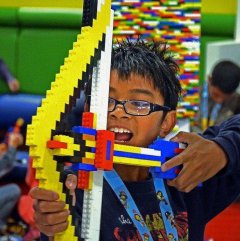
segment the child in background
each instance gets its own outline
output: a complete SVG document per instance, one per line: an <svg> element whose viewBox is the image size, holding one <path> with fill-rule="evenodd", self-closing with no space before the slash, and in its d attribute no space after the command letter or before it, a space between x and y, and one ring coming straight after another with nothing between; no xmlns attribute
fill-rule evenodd
<svg viewBox="0 0 240 241"><path fill-rule="evenodd" d="M150 240L161 241L165 240L202 241L206 223L231 203L236 197L240 190L240 180L239 169L233 169L227 164L228 159L222 149L218 148L218 162L219 170L226 168L223 172L216 175L203 184L202 188L196 188L188 193L183 193L168 185L166 181L158 178L149 172L149 168L123 165L114 165L114 171L106 172L103 188L103 194L100 241ZM166 45L159 43L146 43L139 40L135 42L125 41L113 49L112 58L109 95L108 118L107 129L115 133L115 143L136 146L147 147L159 136L163 138L171 131L176 122L176 108L181 89L177 74L178 67L166 49ZM52 240L51 236L66 229L68 225L67 220L70 211L64 209L64 202L58 200L58 194L49 190L34 188L31 192L32 197L36 199L35 211L36 222L39 229L43 234L41 241ZM77 216L81 217L83 190L76 190L77 201L76 206ZM70 190L76 185L76 175L68 175L66 185ZM121 189L117 191L112 182L111 177L116 178ZM207 138L214 138L214 132L209 132ZM210 146L218 144L211 141L207 141ZM185 168L183 168L179 175L183 175ZM161 199L158 195L161 190Z"/></svg>
<svg viewBox="0 0 240 241"><path fill-rule="evenodd" d="M7 227L6 228L6 223L7 219L11 213L19 198L21 193L20 188L15 184L6 184L8 185L0 186L0 233L4 234L4 232ZM8 143L1 143L0 146L0 178L2 177L10 171L13 167L16 160L16 156L17 148L21 145L23 144L23 138L21 134L12 132L13 133L9 133L8 139Z"/></svg>
<svg viewBox="0 0 240 241"><path fill-rule="evenodd" d="M203 131L207 126L211 126L215 124L219 124L223 121L236 114L240 113L240 94L236 92L240 82L240 67L234 63L228 60L224 60L217 63L214 67L212 73L209 77L208 82L203 90L202 97L202 113L202 127Z"/></svg>

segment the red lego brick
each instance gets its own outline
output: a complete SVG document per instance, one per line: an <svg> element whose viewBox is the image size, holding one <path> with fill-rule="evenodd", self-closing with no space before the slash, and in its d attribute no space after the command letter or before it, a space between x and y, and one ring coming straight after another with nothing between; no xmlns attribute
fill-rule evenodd
<svg viewBox="0 0 240 241"><path fill-rule="evenodd" d="M95 167L99 169L108 170L112 170L113 168L113 157L114 137L115 137L114 133L106 130L99 130L98 132L97 130L96 146L95 163Z"/></svg>
<svg viewBox="0 0 240 241"><path fill-rule="evenodd" d="M179 148L175 148L174 151L176 154L177 154L181 153L184 149Z"/></svg>
<svg viewBox="0 0 240 241"><path fill-rule="evenodd" d="M88 112L83 112L82 119L82 126L84 127L93 128L94 120L94 113Z"/></svg>
<svg viewBox="0 0 240 241"><path fill-rule="evenodd" d="M88 171L80 170L78 172L78 183L77 187L84 190L88 190L89 188L89 181L90 173Z"/></svg>
<svg viewBox="0 0 240 241"><path fill-rule="evenodd" d="M49 140L48 142L47 140L47 148L54 149L61 149L59 148L67 149L67 143L53 140Z"/></svg>

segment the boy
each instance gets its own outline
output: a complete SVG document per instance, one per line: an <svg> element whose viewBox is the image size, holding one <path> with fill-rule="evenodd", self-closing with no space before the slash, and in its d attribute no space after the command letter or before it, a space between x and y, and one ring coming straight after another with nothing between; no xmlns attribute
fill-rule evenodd
<svg viewBox="0 0 240 241"><path fill-rule="evenodd" d="M223 121L236 114L240 113L240 94L236 92L240 82L240 67L234 63L228 60L224 60L217 63L214 67L211 75L208 80L208 92L209 96L208 101L208 126L215 124L219 124Z"/></svg>
<svg viewBox="0 0 240 241"><path fill-rule="evenodd" d="M110 180L107 171L104 182L100 241L125 240L203 240L204 227L207 222L235 199L240 189L238 172L228 175L224 172L204 183L202 188L198 188L189 193L185 194L165 184L159 189L158 183L163 183L160 179L156 184L156 179L149 173L149 168L120 165L114 165L115 175L121 185L121 189L118 195ZM109 93L108 122L107 128L115 133L115 143L147 147L159 136L164 138L174 127L176 120L176 106L181 89L177 75L178 67L166 50L166 45L157 43L150 44L139 40L134 43L128 41L121 43L113 50ZM68 210L64 210L64 202L57 201L58 197L56 193L42 189L35 189L31 191L32 198L37 199L35 207L37 225L41 232L51 236L66 229L67 223ZM76 211L81 218L82 206L81 202L83 194L82 190L76 190L77 199ZM66 186L70 189L74 189L76 180L75 175L69 175L66 181ZM222 163L221 169L227 165L227 157ZM133 207L132 212L129 212L128 207ZM47 236L43 236L42 240L48 240ZM227 184L231 182L231 186L227 189Z"/></svg>

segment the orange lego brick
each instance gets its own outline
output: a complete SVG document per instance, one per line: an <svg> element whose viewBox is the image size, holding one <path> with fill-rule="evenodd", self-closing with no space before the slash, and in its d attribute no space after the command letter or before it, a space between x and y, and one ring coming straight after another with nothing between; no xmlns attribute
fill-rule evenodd
<svg viewBox="0 0 240 241"><path fill-rule="evenodd" d="M82 158L82 163L94 165L94 159L86 158Z"/></svg>
<svg viewBox="0 0 240 241"><path fill-rule="evenodd" d="M83 140L86 140L95 141L95 136L86 134L83 134L82 136Z"/></svg>

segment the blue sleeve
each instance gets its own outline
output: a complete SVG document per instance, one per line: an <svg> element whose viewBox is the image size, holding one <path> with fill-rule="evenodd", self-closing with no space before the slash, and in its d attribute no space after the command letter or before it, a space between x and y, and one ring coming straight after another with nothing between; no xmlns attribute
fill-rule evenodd
<svg viewBox="0 0 240 241"><path fill-rule="evenodd" d="M217 143L225 152L227 156L229 161L227 169L227 173L238 170L240 170L240 114L238 114L225 121L219 125L208 128L203 134L203 136Z"/></svg>

